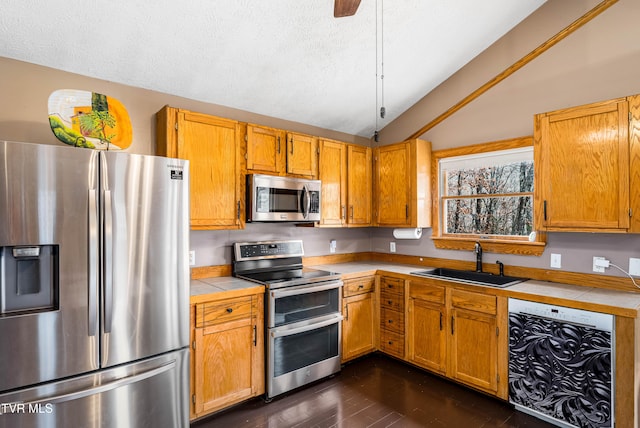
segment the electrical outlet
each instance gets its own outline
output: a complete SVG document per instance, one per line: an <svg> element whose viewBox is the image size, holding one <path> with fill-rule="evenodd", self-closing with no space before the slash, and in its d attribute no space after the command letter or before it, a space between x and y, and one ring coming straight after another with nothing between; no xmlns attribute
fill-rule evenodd
<svg viewBox="0 0 640 428"><path fill-rule="evenodd" d="M593 272L597 272L601 273L605 272L605 268L602 264L602 262L606 260L605 257L600 257L594 256L593 259L593 264L592 269L593 267Z"/></svg>
<svg viewBox="0 0 640 428"><path fill-rule="evenodd" d="M390 242L390 251L391 253L395 253L396 251L396 243L394 242Z"/></svg>
<svg viewBox="0 0 640 428"><path fill-rule="evenodd" d="M550 267L555 268L561 268L561 254L556 254L552 253L550 259Z"/></svg>
<svg viewBox="0 0 640 428"><path fill-rule="evenodd" d="M191 266L195 266L195 251L191 250L190 252L189 250L189 265Z"/></svg>
<svg viewBox="0 0 640 428"><path fill-rule="evenodd" d="M330 240L330 247L329 249L330 253L334 253L336 252L337 242L335 239L331 239L333 240Z"/></svg>
<svg viewBox="0 0 640 428"><path fill-rule="evenodd" d="M630 258L629 261L629 275L638 276L640 276L640 259L638 258Z"/></svg>

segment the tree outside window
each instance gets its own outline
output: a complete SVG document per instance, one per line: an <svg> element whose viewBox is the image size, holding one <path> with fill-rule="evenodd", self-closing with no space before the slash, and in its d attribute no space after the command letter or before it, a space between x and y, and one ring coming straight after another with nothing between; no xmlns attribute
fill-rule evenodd
<svg viewBox="0 0 640 428"><path fill-rule="evenodd" d="M440 174L441 218L443 235L478 235L482 237L503 237L528 239L529 234L533 231L533 190L534 176L532 147L445 158L440 159L439 166Z"/></svg>

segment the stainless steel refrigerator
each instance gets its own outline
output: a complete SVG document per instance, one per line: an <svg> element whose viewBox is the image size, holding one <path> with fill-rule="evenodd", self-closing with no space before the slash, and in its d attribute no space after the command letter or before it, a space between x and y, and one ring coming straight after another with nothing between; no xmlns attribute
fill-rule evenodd
<svg viewBox="0 0 640 428"><path fill-rule="evenodd" d="M189 195L188 162L181 160L116 152L102 152L76 148L0 141L0 428L29 427L188 427L189 365L189 269L188 265Z"/></svg>

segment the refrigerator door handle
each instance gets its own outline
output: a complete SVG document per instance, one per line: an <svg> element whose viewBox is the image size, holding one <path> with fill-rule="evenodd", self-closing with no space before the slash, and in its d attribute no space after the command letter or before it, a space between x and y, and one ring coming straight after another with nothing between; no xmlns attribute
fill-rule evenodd
<svg viewBox="0 0 640 428"><path fill-rule="evenodd" d="M30 405L34 406L40 403L54 404L71 401L112 390L141 381L145 379L153 377L170 370L174 369L176 362L173 360L163 365L132 376L118 379L114 381L90 388L73 392L47 397L43 397L32 402L24 403L28 407Z"/></svg>
<svg viewBox="0 0 640 428"><path fill-rule="evenodd" d="M112 198L110 190L105 190L104 193L104 277L104 333L110 333L112 325L113 311L113 250L112 210Z"/></svg>
<svg viewBox="0 0 640 428"><path fill-rule="evenodd" d="M88 250L89 255L88 266L89 285L88 294L88 336L96 336L97 332L97 293L98 289L97 278L97 264L98 234L97 189L90 189L88 193L89 212L88 215L89 237Z"/></svg>

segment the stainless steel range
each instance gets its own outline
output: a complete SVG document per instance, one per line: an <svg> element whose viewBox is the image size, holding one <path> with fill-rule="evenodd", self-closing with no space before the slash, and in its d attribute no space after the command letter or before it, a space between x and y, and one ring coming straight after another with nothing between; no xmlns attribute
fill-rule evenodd
<svg viewBox="0 0 640 428"><path fill-rule="evenodd" d="M268 399L339 371L341 356L341 314L342 282L338 273L306 268L302 266L303 244L300 240L286 241L245 242L234 244L234 275L266 286L265 310L266 334L266 398Z"/></svg>

